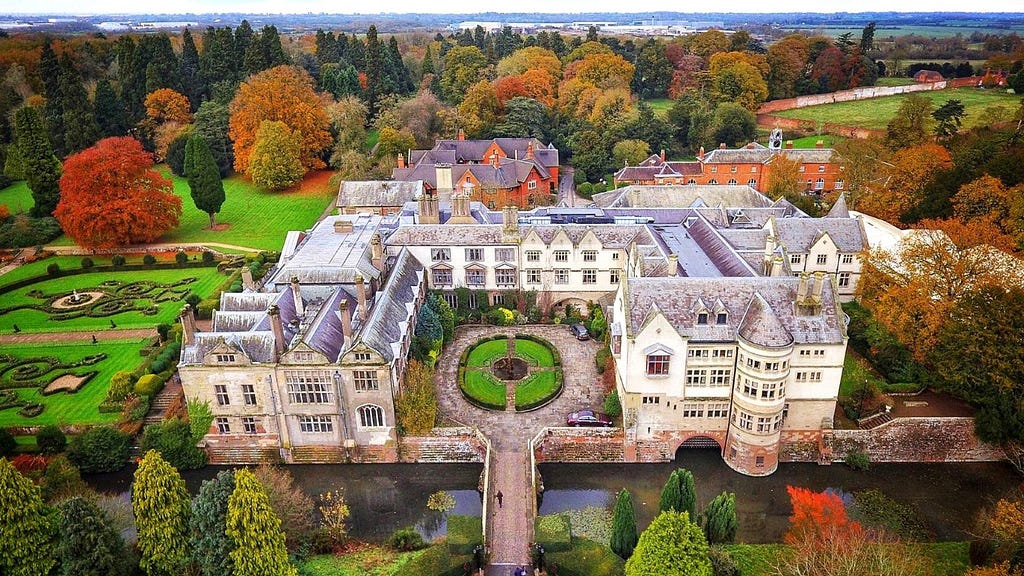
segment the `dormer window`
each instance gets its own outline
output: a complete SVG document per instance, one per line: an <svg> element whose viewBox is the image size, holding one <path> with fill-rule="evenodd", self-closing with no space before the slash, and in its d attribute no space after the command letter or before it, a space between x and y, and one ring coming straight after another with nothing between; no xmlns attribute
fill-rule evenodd
<svg viewBox="0 0 1024 576"><path fill-rule="evenodd" d="M718 312L716 315L716 324L723 325L727 324L727 313L723 312Z"/></svg>
<svg viewBox="0 0 1024 576"><path fill-rule="evenodd" d="M236 356L233 354L216 354L216 361L219 363L234 363L236 360Z"/></svg>
<svg viewBox="0 0 1024 576"><path fill-rule="evenodd" d="M697 325L707 325L708 323L709 314L706 312L700 312L697 316Z"/></svg>

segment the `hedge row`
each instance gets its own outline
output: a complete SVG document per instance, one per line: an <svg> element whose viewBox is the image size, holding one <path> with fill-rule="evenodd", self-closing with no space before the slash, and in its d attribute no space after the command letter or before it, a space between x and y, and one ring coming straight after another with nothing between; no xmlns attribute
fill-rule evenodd
<svg viewBox="0 0 1024 576"><path fill-rule="evenodd" d="M447 545L441 544L428 548L398 569L393 576L422 576L426 575L437 576L464 576L470 572L465 569L472 566L473 556L452 554Z"/></svg>
<svg viewBox="0 0 1024 576"><path fill-rule="evenodd" d="M505 410L505 403L499 404L489 402L485 399L472 395L468 389L465 378L467 370L465 367L460 367L458 371L458 378L459 388L464 398L470 403L480 408L490 410Z"/></svg>
<svg viewBox="0 0 1024 576"><path fill-rule="evenodd" d="M47 273L19 280L6 285L0 286L0 295L9 292L49 279L98 272L114 272L138 270L150 270L196 268L210 267L215 266L216 262L189 261L185 264L171 263L158 263L150 265L140 264L125 264L120 266L106 265L64 270L60 269L53 274Z"/></svg>
<svg viewBox="0 0 1024 576"><path fill-rule="evenodd" d="M560 369L555 371L555 377L554 388L550 394L531 402L525 402L521 404L517 401L516 404L516 412L523 412L533 410L546 405L559 396L562 390L564 384L563 377L563 371Z"/></svg>

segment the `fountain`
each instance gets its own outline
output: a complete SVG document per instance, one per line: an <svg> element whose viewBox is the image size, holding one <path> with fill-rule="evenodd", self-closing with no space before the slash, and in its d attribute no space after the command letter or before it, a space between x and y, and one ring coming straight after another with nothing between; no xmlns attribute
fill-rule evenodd
<svg viewBox="0 0 1024 576"><path fill-rule="evenodd" d="M507 340L507 350L505 356L494 361L492 365L492 371L495 376L504 381L520 380L528 374L528 364L523 360L515 355L516 350L515 345L515 337L509 333Z"/></svg>

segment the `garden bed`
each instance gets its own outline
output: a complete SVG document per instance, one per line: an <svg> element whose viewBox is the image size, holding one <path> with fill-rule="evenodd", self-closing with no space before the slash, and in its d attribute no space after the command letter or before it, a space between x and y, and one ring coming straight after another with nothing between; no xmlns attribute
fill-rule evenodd
<svg viewBox="0 0 1024 576"><path fill-rule="evenodd" d="M543 339L518 333L513 340L514 354L509 358L509 336L497 335L481 339L464 351L461 357L458 376L460 389L467 400L478 407L494 410L505 410L507 386L515 386L515 405L517 412L535 409L546 404L558 396L562 388L562 373L558 367L560 356L552 344ZM521 370L513 370L516 366Z"/></svg>

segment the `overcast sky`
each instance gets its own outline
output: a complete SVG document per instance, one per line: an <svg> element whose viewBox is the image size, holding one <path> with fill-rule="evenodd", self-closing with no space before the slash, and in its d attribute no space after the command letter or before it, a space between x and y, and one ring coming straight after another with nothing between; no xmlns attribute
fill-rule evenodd
<svg viewBox="0 0 1024 576"><path fill-rule="evenodd" d="M458 0L444 2L417 0L387 0L371 2L352 0L91 0L45 0L38 2L23 0L0 0L0 14L37 13L44 9L47 13L85 14L192 13L241 12L246 13L417 13L475 13L488 4ZM961 0L832 0L799 1L791 0L735 0L720 3L710 2L700 3L675 0L647 0L643 2L627 2L608 0L519 0L512 2L495 3L486 8L496 12L544 13L668 11L693 12L721 11L738 12L853 12L898 10L902 12L943 11L1022 12L1024 5L1020 0L990 0L979 3L966 3Z"/></svg>

